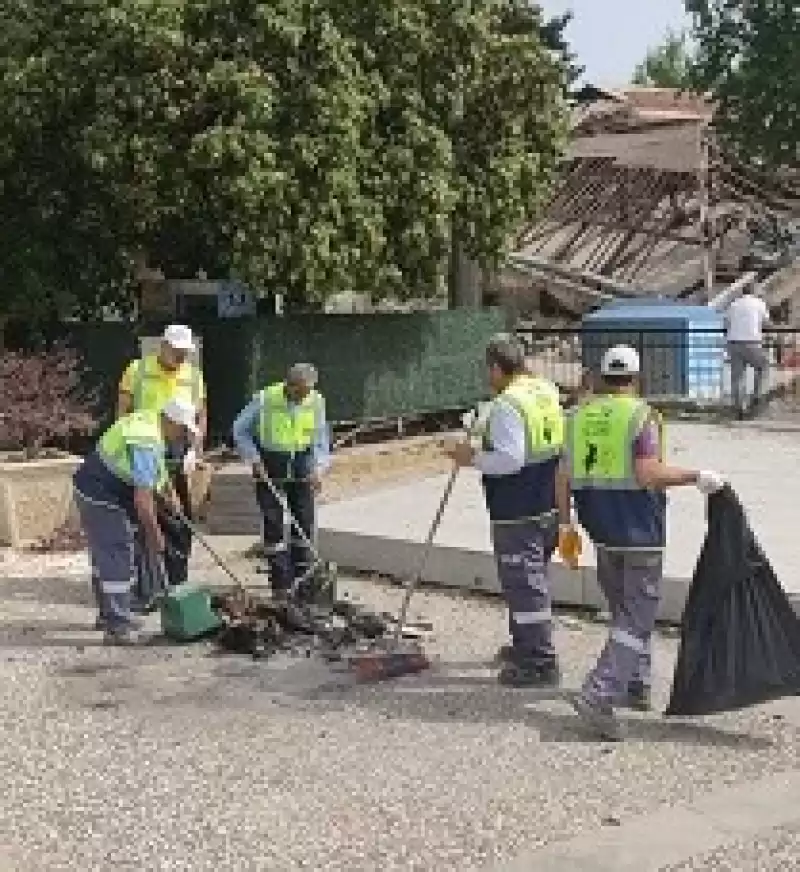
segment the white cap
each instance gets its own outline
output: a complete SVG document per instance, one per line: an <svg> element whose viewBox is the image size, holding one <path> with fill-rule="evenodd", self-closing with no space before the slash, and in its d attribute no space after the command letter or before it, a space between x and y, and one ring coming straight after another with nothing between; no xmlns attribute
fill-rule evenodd
<svg viewBox="0 0 800 872"><path fill-rule="evenodd" d="M197 410L192 404L177 398L174 398L166 403L162 410L162 414L170 420L185 427L191 434L196 434L198 429L196 423Z"/></svg>
<svg viewBox="0 0 800 872"><path fill-rule="evenodd" d="M608 349L603 356L601 362L601 374L605 376L622 375L637 375L640 371L640 360L639 355L635 349L629 346L619 345Z"/></svg>
<svg viewBox="0 0 800 872"><path fill-rule="evenodd" d="M166 327L162 339L174 349L189 352L195 351L195 344L193 335L191 329L184 325L174 324Z"/></svg>

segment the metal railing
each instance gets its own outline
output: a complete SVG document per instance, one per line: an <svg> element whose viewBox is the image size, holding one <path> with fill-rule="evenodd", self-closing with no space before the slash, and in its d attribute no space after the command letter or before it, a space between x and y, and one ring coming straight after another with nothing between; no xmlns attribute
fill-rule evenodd
<svg viewBox="0 0 800 872"><path fill-rule="evenodd" d="M579 390L586 377L599 372L600 360L606 349L619 344L631 345L639 352L642 366L640 389L642 395L655 402L705 406L725 406L730 404L732 395L730 360L724 331L716 329L698 329L606 327L538 328L525 326L516 331L525 344L531 372L554 381L567 395ZM800 328L775 328L765 333L763 345L769 365L763 381L764 393L771 397L783 396L800 402ZM754 386L754 371L749 367L745 375L744 391L751 396Z"/></svg>

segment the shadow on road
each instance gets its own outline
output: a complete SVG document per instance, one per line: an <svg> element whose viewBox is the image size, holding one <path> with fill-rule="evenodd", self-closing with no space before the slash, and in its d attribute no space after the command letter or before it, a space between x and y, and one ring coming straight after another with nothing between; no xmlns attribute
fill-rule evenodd
<svg viewBox="0 0 800 872"><path fill-rule="evenodd" d="M0 658L14 660L13 649L65 649L53 674L72 704L133 712L169 708L186 712L223 708L256 716L275 710L276 706L297 711L347 710L357 707L384 719L441 723L493 724L513 721L535 727L542 742L579 742L586 741L561 691L510 690L498 686L483 661L439 662L429 672L372 685L355 685L351 674L316 657L282 655L261 663L236 655L207 656L208 646L175 646L156 638L153 645L138 650L104 649L101 633L93 631L94 615L86 608L86 620L67 622L14 612L14 605L31 601L52 605L89 605L90 593L85 578L7 578L0 581L0 596L5 601L7 617L0 624ZM625 717L630 739L643 742L717 746L755 750L771 746L768 740L702 723L632 715ZM110 696L99 703L91 700L97 689Z"/></svg>
<svg viewBox="0 0 800 872"><path fill-rule="evenodd" d="M538 733L540 742L567 743L593 743L582 732L561 691L508 690L498 686L492 678L473 676L447 676L449 666L462 670L481 666L474 663L446 664L437 672L371 685L355 685L349 673L336 673L319 660L300 658L291 663L257 662L237 656L178 658L167 677L161 673L167 662L153 659L156 649L120 653L126 659L118 688L111 668L94 670L89 663L60 670L63 677L86 682L85 693L75 696L76 703L83 695L84 705L93 706L85 694L91 696L98 680L103 680L104 691L114 696L113 707L137 712L167 707L182 712L224 708L251 716L262 716L281 708L309 713L362 708L385 720L483 724L516 723L531 725ZM755 751L772 746L767 739L702 723L667 720L653 716L632 715L626 718L629 739L635 742L713 746Z"/></svg>

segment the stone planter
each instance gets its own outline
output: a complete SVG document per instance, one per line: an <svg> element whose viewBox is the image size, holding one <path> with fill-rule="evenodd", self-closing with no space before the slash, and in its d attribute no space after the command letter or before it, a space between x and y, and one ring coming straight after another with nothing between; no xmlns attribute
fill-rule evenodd
<svg viewBox="0 0 800 872"><path fill-rule="evenodd" d="M72 498L72 477L82 459L78 457L67 456L56 458L29 460L0 460L0 546L19 547L51 536L68 521L75 511Z"/></svg>

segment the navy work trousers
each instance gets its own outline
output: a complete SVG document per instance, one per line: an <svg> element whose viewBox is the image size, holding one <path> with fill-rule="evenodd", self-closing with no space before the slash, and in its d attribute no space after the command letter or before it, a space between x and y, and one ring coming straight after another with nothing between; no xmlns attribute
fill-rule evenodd
<svg viewBox="0 0 800 872"><path fill-rule="evenodd" d="M99 613L109 630L119 630L131 625L131 588L134 570L135 529L124 509L112 503L88 498L76 490L75 497L83 528L87 538L92 574L92 585L96 596Z"/></svg>
<svg viewBox="0 0 800 872"><path fill-rule="evenodd" d="M499 580L509 611L509 625L514 651L518 656L543 664L549 664L556 660L552 637L551 593L549 579L549 565L554 549L553 522L533 520L506 521L492 524L492 536Z"/></svg>
<svg viewBox="0 0 800 872"><path fill-rule="evenodd" d="M263 542L268 561L272 586L275 591L284 591L290 588L294 580L302 577L312 564L312 556L291 525L280 502L265 482L256 481L256 497L263 520ZM310 481L304 479L273 482L274 487L284 496L288 508L309 541L313 541L315 518L315 495Z"/></svg>

